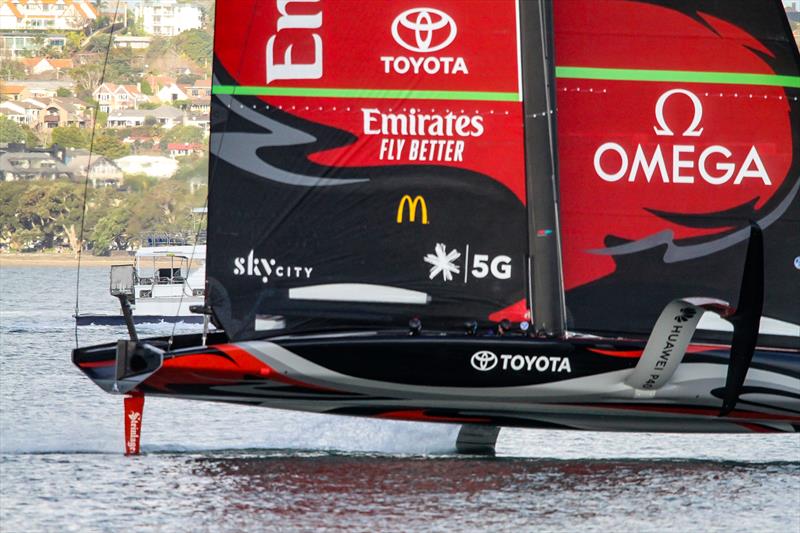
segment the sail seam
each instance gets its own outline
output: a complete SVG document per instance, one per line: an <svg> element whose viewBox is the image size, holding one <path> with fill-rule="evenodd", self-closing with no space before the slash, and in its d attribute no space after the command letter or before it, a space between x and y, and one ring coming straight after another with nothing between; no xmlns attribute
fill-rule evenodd
<svg viewBox="0 0 800 533"><path fill-rule="evenodd" d="M521 97L515 92L458 91L422 90L359 89L355 88L323 88L289 87L244 86L232 85L213 85L213 94L256 96L283 96L306 97L360 98L397 99L463 100L519 102Z"/></svg>
<svg viewBox="0 0 800 533"><path fill-rule="evenodd" d="M556 78L572 78L622 81L677 82L772 86L796 88L800 88L800 76L793 76L770 74L698 71L662 70L605 68L564 66L556 66Z"/></svg>

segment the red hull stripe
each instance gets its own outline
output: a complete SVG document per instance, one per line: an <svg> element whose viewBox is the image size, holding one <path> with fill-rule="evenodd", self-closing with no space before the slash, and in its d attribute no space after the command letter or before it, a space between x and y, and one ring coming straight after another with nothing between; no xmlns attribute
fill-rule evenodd
<svg viewBox="0 0 800 533"><path fill-rule="evenodd" d="M490 419L482 418L458 417L451 417L427 415L423 410L401 410L399 411L390 411L376 416L376 418L401 420L420 421L450 422L463 423L489 423Z"/></svg>
<svg viewBox="0 0 800 533"><path fill-rule="evenodd" d="M610 356L614 357L629 358L640 358L643 352L642 350L625 351L619 350L612 350L593 348L588 348L588 350L592 352Z"/></svg>
<svg viewBox="0 0 800 533"><path fill-rule="evenodd" d="M79 367L84 368L89 368L104 367L111 366L115 364L115 360L110 360L90 362L83 362L78 364Z"/></svg>

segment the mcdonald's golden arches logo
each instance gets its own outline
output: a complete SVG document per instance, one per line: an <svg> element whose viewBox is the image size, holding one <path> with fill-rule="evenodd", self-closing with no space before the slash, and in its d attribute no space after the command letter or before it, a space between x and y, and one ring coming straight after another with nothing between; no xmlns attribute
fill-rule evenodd
<svg viewBox="0 0 800 533"><path fill-rule="evenodd" d="M397 224L403 224L403 216L406 206L408 207L408 221L412 223L416 221L417 209L418 205L421 206L421 220L422 224L428 224L428 213L425 199L421 195L417 195L412 199L411 195L406 194L401 199L397 209L396 218Z"/></svg>

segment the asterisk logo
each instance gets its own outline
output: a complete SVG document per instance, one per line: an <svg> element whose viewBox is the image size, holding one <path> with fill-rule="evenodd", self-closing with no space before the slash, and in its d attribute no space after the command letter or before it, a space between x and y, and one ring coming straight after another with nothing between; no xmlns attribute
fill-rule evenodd
<svg viewBox="0 0 800 533"><path fill-rule="evenodd" d="M444 281L451 281L453 278L453 274L459 274L460 268L453 262L462 255L454 249L447 253L445 244L440 243L435 244L435 254L428 254L424 257L424 261L432 266L429 272L429 276L432 281L435 278L441 273Z"/></svg>

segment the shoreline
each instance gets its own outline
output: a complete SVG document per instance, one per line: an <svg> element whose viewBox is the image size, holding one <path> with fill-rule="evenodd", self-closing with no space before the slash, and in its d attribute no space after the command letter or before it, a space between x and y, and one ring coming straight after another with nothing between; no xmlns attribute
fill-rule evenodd
<svg viewBox="0 0 800 533"><path fill-rule="evenodd" d="M8 253L6 254L0 254L0 268L11 267L29 266L44 267L77 267L78 263L78 259L72 254L32 253ZM82 256L80 263L81 267L108 267L119 264L133 264L134 256L94 256L86 254Z"/></svg>

